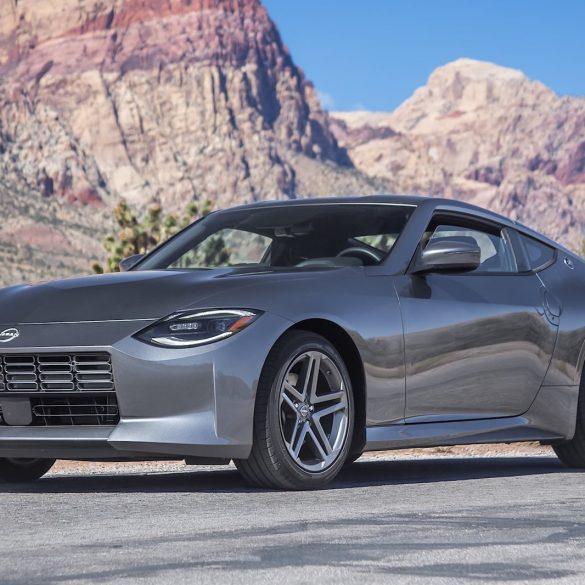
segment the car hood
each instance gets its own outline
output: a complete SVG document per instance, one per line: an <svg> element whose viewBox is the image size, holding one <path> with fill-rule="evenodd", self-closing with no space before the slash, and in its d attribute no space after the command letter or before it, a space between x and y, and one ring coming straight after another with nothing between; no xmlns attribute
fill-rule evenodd
<svg viewBox="0 0 585 585"><path fill-rule="evenodd" d="M238 294L230 295L245 287L262 285L277 281L313 278L316 272L304 269L272 269L271 268L229 268L180 271L137 271L63 279L35 284L26 284L14 286L0 290L0 323L4 324L126 320L162 318L177 310L200 307L204 308L213 306L213 298L220 296L223 303L237 304Z"/></svg>

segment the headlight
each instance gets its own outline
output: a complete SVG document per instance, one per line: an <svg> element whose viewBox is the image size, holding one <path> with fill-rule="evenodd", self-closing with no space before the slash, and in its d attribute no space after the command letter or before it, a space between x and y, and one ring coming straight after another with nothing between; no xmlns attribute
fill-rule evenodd
<svg viewBox="0 0 585 585"><path fill-rule="evenodd" d="M192 347L215 342L229 337L244 329L257 319L262 313L258 311L227 309L223 310L209 310L193 312L176 313L150 326L137 334L136 338L147 343L167 347Z"/></svg>

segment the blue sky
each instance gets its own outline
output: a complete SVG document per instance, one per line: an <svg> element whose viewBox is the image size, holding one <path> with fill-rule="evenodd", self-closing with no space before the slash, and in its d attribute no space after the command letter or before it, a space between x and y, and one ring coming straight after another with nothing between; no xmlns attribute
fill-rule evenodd
<svg viewBox="0 0 585 585"><path fill-rule="evenodd" d="M264 4L277 25L297 64L301 66L323 96L323 102L330 110L392 110L424 83L434 68L460 57L480 59L523 70L530 78L539 80L562 95L585 95L585 0L264 0Z"/></svg>

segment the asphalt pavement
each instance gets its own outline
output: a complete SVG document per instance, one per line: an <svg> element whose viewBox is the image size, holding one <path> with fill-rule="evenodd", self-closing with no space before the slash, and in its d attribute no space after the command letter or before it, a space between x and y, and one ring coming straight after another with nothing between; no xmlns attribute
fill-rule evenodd
<svg viewBox="0 0 585 585"><path fill-rule="evenodd" d="M359 462L347 469L329 489L311 492L283 492L249 489L232 468L178 468L91 475L86 470L50 475L33 485L0 486L0 583L13 585L97 583L152 584L282 583L391 584L462 583L585 583L585 474L562 468L553 456L428 459Z"/></svg>

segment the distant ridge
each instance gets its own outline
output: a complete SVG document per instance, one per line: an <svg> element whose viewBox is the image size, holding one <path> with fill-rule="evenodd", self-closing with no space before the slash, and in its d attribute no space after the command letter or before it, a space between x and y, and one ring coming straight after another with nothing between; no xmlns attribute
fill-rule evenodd
<svg viewBox="0 0 585 585"><path fill-rule="evenodd" d="M577 246L584 236L585 216L585 99L558 96L540 82L530 80L520 71L469 59L460 59L434 70L424 87L417 89L412 96L392 113L353 112L332 114L334 133L341 145L346 147L354 165L366 174L389 181L394 191L438 194L475 203L520 220L569 245Z"/></svg>

